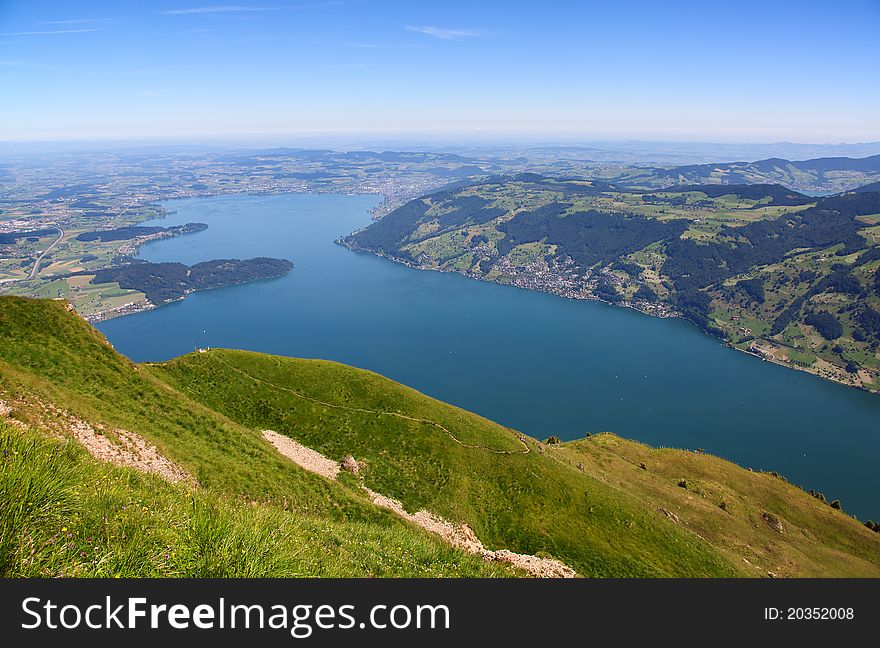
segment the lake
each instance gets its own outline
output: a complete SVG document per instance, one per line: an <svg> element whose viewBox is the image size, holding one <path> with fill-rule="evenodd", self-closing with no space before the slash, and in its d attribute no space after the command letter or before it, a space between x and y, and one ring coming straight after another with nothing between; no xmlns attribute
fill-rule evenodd
<svg viewBox="0 0 880 648"><path fill-rule="evenodd" d="M864 518L880 519L880 397L759 360L728 348L684 321L653 318L630 310L477 281L458 275L415 270L368 254L351 252L332 241L370 223L369 209L379 202L376 196L322 195L218 196L167 202L169 218L145 224L208 223L208 231L147 243L139 255L146 260L192 263L216 258L285 257L296 264L286 277L192 294L179 303L101 323L98 327L119 351L136 361L162 361L206 346L238 348L291 356L331 359L378 372L437 398L468 409L541 439L554 435L570 440L590 432L610 431L657 446L701 448L751 468L778 471L793 482L841 500L845 510Z"/></svg>

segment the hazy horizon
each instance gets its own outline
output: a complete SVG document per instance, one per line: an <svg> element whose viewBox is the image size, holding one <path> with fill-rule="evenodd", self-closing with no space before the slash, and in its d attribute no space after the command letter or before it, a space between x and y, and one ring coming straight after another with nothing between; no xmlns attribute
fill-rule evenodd
<svg viewBox="0 0 880 648"><path fill-rule="evenodd" d="M271 145L288 146L301 142L317 145L321 143L350 142L355 146L367 146L371 143L383 143L430 147L448 144L459 146L515 146L584 147L595 144L637 143L641 144L710 145L714 144L767 146L780 145L811 146L855 146L880 144L880 139L835 139L753 138L692 137L634 136L604 136L600 133L569 133L553 134L525 131L521 132L401 131L335 131L301 132L292 131L271 133L253 133L241 132L170 135L166 134L77 137L31 138L0 138L0 144L131 144L165 146L210 145L223 146L243 143L255 146Z"/></svg>
<svg viewBox="0 0 880 648"><path fill-rule="evenodd" d="M678 141L670 140L602 140L581 138L557 139L514 137L473 139L465 136L453 137L378 136L329 134L307 137L280 134L262 137L231 135L221 137L81 140L35 141L0 141L0 156L11 159L17 156L72 155L78 154L153 155L196 155L237 151L317 149L339 151L414 151L456 154L467 156L517 156L522 154L577 160L604 165L630 164L653 166L669 166L740 161L744 162L775 158L806 160L818 158L863 158L880 155L880 142L843 143Z"/></svg>

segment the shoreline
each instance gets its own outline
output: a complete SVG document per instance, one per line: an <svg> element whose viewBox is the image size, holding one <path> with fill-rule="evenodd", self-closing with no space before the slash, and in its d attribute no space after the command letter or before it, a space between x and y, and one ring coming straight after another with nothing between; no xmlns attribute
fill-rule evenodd
<svg viewBox="0 0 880 648"><path fill-rule="evenodd" d="M232 282L221 285L189 290L179 298L166 301L159 304L154 303L145 298L143 302L135 303L140 306L127 312L121 313L115 312L127 307L127 305L106 311L102 311L90 316L82 316L85 320L92 324L152 310L177 303L181 303L190 295L194 293L207 291L280 278L286 276L292 269L282 274L246 280Z"/></svg>
<svg viewBox="0 0 880 648"><path fill-rule="evenodd" d="M89 323L94 324L129 315L137 314L182 301L191 293L267 279L277 278L284 275L268 277L231 283L223 286L188 291L182 297L159 304L154 304L145 298L141 301L82 315ZM294 194L295 195L329 193L331 192L291 191L279 192L233 192L211 193L205 195L158 198L145 201L141 206L156 206L162 214L134 221L135 226L151 221L162 221L175 212L163 204L168 201L241 195L249 195L256 196ZM180 236L199 233L203 230L192 232L162 232L124 241L117 249L117 257L128 257L134 261L142 247L150 243ZM382 196L383 203L388 199L383 195L370 192L349 192L341 195L373 195ZM112 265L95 268L96 272Z"/></svg>
<svg viewBox="0 0 880 648"><path fill-rule="evenodd" d="M414 262L386 253L355 246L345 240L350 234L338 237L334 242L351 251L368 253L417 270L452 273L481 281L549 294L576 301L595 301L618 307L630 309L648 316L664 319L673 318L683 319L679 313L664 303L662 309L648 308L629 301L612 302L602 299L594 294L587 294L582 296L567 294L550 289L532 288L488 279L483 276L452 269L445 269L420 265ZM168 201L240 195L261 196L291 194L320 194L339 193L343 195L373 195L381 197L381 202L370 210L371 221L375 221L375 211L387 203L388 197L379 193L351 191L347 192L283 191L262 191L258 192L224 192L208 193L204 195L157 198L145 201L143 205L156 205L163 214L136 221L138 224L152 220L163 220L175 212L162 204ZM837 378L833 375L827 375L815 370L778 359L771 353L761 353L748 348L740 348L727 338L718 337L725 346L767 362L813 375L821 379L874 394L880 393L880 388L873 389ZM97 323L150 310L181 301L194 291L190 291L180 298L156 305L146 300L96 312L83 317L91 323ZM158 235L151 235L140 240L126 242L117 251L133 258L138 254L142 246L154 241L178 236L184 234L173 234L169 236L164 232ZM760 342L777 347L776 341L760 338ZM244 281L218 287L248 283Z"/></svg>
<svg viewBox="0 0 880 648"><path fill-rule="evenodd" d="M351 251L371 254L408 267L415 270L457 274L475 280L537 292L541 292L574 301L587 301L598 302L616 307L629 309L650 317L662 319L680 319L688 321L676 311L670 308L661 314L639 306L635 303L626 301L612 302L603 299L593 294L581 297L561 294L553 291L529 288L501 282L478 275L460 271L420 265L411 261L386 253L355 246L344 239L347 237L339 237L335 243ZM819 371L780 360L771 354L763 354L748 348L740 348L726 338L710 335L695 325L693 326L705 335L718 339L726 347L772 364L809 374L821 379L872 394L880 394L880 389L873 389L841 380L831 376L820 374ZM759 338L765 344L778 346L776 342Z"/></svg>
<svg viewBox="0 0 880 648"><path fill-rule="evenodd" d="M82 317L91 324L95 324L117 318L140 313L183 301L192 293L244 284L267 279L275 279L289 274L292 269L283 274L274 276L233 282L224 285L186 291L181 297L158 304L151 302L146 296L140 301L126 304L122 306L94 312ZM141 247L150 243L180 236L198 234L208 227L193 232L174 232L169 234L167 230L162 232L127 241L117 249L118 254L123 254L135 261ZM151 220L163 220L174 212L165 207L159 200L148 204L154 204L163 211L161 216L144 219L138 223L147 222ZM97 268L96 272L100 270L105 268ZM133 289L129 289L135 292L140 292Z"/></svg>

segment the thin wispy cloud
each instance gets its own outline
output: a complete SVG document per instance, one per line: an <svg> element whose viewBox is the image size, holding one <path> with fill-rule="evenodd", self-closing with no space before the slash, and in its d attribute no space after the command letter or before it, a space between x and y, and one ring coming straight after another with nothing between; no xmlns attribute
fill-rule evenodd
<svg viewBox="0 0 880 648"><path fill-rule="evenodd" d="M167 10L159 12L160 15L194 15L202 14L235 13L261 12L278 10L278 7L265 7L238 5L224 5L220 6L212 6L183 8Z"/></svg>
<svg viewBox="0 0 880 648"><path fill-rule="evenodd" d="M88 24L105 23L110 21L110 18L79 18L77 19L55 20L38 22L37 25L65 25Z"/></svg>
<svg viewBox="0 0 880 648"><path fill-rule="evenodd" d="M84 33L106 31L106 28L88 28L84 29L51 30L33 31L7 32L0 34L0 36L14 37L19 36L48 35Z"/></svg>
<svg viewBox="0 0 880 648"><path fill-rule="evenodd" d="M405 28L409 31L425 34L439 39L448 40L455 40L465 38L470 38L479 37L483 35L480 30L470 29L464 29L446 28L434 26L408 26Z"/></svg>

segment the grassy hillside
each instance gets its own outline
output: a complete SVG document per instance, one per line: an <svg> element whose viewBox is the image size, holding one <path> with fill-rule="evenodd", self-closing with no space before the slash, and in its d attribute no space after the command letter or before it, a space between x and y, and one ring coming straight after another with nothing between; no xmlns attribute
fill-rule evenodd
<svg viewBox="0 0 880 648"><path fill-rule="evenodd" d="M26 434L4 423L1 441L6 453L0 470L1 575L231 575L434 576L445 575L490 576L511 573L444 546L441 542L367 502L359 491L301 470L282 457L256 431L243 427L174 391L113 351L102 336L60 302L0 297L0 399L11 405L13 419L34 429ZM120 428L137 432L198 479L199 488L168 484L130 470L103 466L67 444L37 440L37 436L67 436L72 417L109 431ZM250 567L241 557L268 538L286 538L282 555L256 555ZM202 550L203 563L192 557L183 562L163 558L168 547L189 546L192 554ZM206 550L222 535L231 544L229 551L209 557ZM74 554L63 548L63 539L73 543ZM88 537L98 543L95 550L85 548Z"/></svg>
<svg viewBox="0 0 880 648"><path fill-rule="evenodd" d="M0 576L150 577L436 577L443 576L486 577L512 575L509 571L454 550L434 538L399 523L380 524L354 520L344 521L318 514L302 514L270 501L256 506L206 491L172 485L159 478L95 461L75 441L60 442L0 422L0 441L5 453L0 471Z"/></svg>
<svg viewBox="0 0 880 648"><path fill-rule="evenodd" d="M2 548L5 573L216 575L302 574L343 575L495 575L512 573L440 545L438 540L366 502L352 476L335 483L305 472L283 458L261 438L261 429L272 429L339 461L349 453L363 463L363 484L378 492L401 500L409 511L426 509L455 522L468 523L487 547L556 557L586 576L827 576L880 576L880 535L775 476L750 472L709 456L648 448L607 434L557 446L544 444L369 372L337 364L221 350L187 356L159 365L134 365L114 352L98 333L60 303L0 297L0 398L12 404L13 416L47 432L64 435L69 421L52 406L91 424L136 431L197 479L199 486L173 485L123 469L99 464L68 442L43 440L5 425L1 431L4 446L36 460L4 460L0 493L4 512ZM23 559L22 529L43 548L37 561ZM138 546L126 549L120 530L138 528ZM81 538L102 538L93 562ZM209 557L204 548L216 544L224 549ZM66 549L57 538L75 532ZM180 547L178 555L166 557L167 547ZM243 557L256 552L252 565Z"/></svg>
<svg viewBox="0 0 880 648"><path fill-rule="evenodd" d="M780 574L880 574L880 537L845 515L774 476L753 473L715 458L681 452L657 451L657 458L642 457L639 462L620 460L627 453L652 452L644 447L609 435L558 446L539 443L489 421L437 401L377 375L330 362L290 359L238 351L214 350L151 367L151 372L200 402L249 427L274 429L337 460L350 453L367 463L366 486L402 500L409 510L426 508L453 520L468 523L488 546L556 556L584 574L641 576L758 574L758 568ZM765 513L798 528L777 533L762 517ZM723 465L726 477L710 488L705 475L717 474ZM677 486L682 479L690 480L690 490ZM659 509L669 510L679 518L677 522ZM717 506L727 493L726 511ZM639 468L640 462L653 465L649 471ZM398 412L421 420L400 419Z"/></svg>
<svg viewBox="0 0 880 648"><path fill-rule="evenodd" d="M807 573L816 576L880 576L880 535L856 524L844 514L787 482L778 474L753 472L713 456L675 449L657 449L610 434L601 434L587 439L563 444L555 449L556 457L573 465L582 464L586 471L605 475L607 480L626 491L637 493L643 505L667 511L666 515L705 539L724 554L748 560L759 576L765 569L779 576L790 576Z"/></svg>

